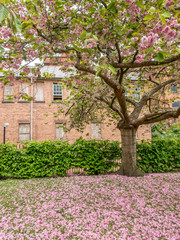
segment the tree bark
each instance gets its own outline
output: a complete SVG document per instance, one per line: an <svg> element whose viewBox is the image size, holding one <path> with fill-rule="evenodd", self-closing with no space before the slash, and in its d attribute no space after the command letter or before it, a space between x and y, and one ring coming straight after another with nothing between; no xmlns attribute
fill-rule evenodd
<svg viewBox="0 0 180 240"><path fill-rule="evenodd" d="M137 169L136 162L136 135L137 129L133 127L128 127L126 128L120 128L121 134L122 152L122 159L121 166L119 172L119 174L129 176L140 176L141 174L141 172Z"/></svg>

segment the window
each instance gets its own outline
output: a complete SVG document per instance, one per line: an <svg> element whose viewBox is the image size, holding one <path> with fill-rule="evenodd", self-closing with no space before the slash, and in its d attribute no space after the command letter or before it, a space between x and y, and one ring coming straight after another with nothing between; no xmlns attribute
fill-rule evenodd
<svg viewBox="0 0 180 240"><path fill-rule="evenodd" d="M62 89L61 85L57 84L58 83L53 83L53 101L61 101L62 99Z"/></svg>
<svg viewBox="0 0 180 240"><path fill-rule="evenodd" d="M44 83L42 82L37 82L39 83L35 83L34 88L34 95L35 101L39 102L43 102L44 100Z"/></svg>
<svg viewBox="0 0 180 240"><path fill-rule="evenodd" d="M66 134L64 130L64 125L61 123L56 123L56 133L55 131L56 135L56 140L66 140Z"/></svg>
<svg viewBox="0 0 180 240"><path fill-rule="evenodd" d="M97 123L91 123L91 138L94 139L101 139L101 127L100 123L96 122Z"/></svg>
<svg viewBox="0 0 180 240"><path fill-rule="evenodd" d="M171 88L171 93L177 93L177 86L176 85L172 85Z"/></svg>
<svg viewBox="0 0 180 240"><path fill-rule="evenodd" d="M12 101L13 93L13 86L7 85L5 85L4 88L4 101Z"/></svg>
<svg viewBox="0 0 180 240"><path fill-rule="evenodd" d="M29 83L25 82L23 83L21 83L20 86L19 90L20 94L24 95L25 96L29 95ZM21 97L20 100L21 101L27 101L27 100Z"/></svg>
<svg viewBox="0 0 180 240"><path fill-rule="evenodd" d="M21 141L25 141L30 140L30 124L28 123L20 123L19 126L19 140Z"/></svg>
<svg viewBox="0 0 180 240"><path fill-rule="evenodd" d="M172 107L176 108L180 107L180 102L174 102L173 104L172 102Z"/></svg>
<svg viewBox="0 0 180 240"><path fill-rule="evenodd" d="M140 87L136 87L138 86L134 87L133 92L133 97L138 100L139 98L140 100L140 89L141 91Z"/></svg>

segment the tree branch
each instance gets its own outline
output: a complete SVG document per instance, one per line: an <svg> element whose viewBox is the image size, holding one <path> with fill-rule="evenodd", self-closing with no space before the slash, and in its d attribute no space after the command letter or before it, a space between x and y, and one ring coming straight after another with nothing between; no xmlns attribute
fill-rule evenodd
<svg viewBox="0 0 180 240"><path fill-rule="evenodd" d="M126 101L130 103L135 106L137 105L137 102L132 99L131 99L127 97L125 97Z"/></svg>
<svg viewBox="0 0 180 240"><path fill-rule="evenodd" d="M180 115L180 108L176 109L178 110L167 110L160 112L153 113L151 114L147 114L141 118L139 119L135 122L135 126L137 126L137 127L143 124L148 124L161 121L169 118L178 118Z"/></svg>
<svg viewBox="0 0 180 240"><path fill-rule="evenodd" d="M82 71L93 74L93 75L97 75L97 73L96 71L89 67L84 66L77 62L75 66L79 71ZM101 71L98 75L100 77L108 84L111 88L116 89L117 87L116 83L109 78L104 74L102 74Z"/></svg>
<svg viewBox="0 0 180 240"><path fill-rule="evenodd" d="M132 63L112 63L113 67L118 68L137 68L141 67L156 66L163 65L174 62L178 60L180 60L180 54L177 55L172 57L165 60L161 62L155 61L147 61L139 63L136 62Z"/></svg>
<svg viewBox="0 0 180 240"><path fill-rule="evenodd" d="M139 104L138 102L134 110L131 115L131 117L137 119L142 109L147 102L151 97L153 95L157 92L162 88L168 85L169 84L174 82L178 80L176 79L171 79L164 82L165 83L160 84L154 88L147 94L147 93L143 95L143 96L139 102Z"/></svg>
<svg viewBox="0 0 180 240"><path fill-rule="evenodd" d="M111 109L117 113L118 113L118 114L124 121L124 117L120 110L115 106L112 104L112 101L111 103L106 100L106 99L101 96L102 97L95 97L96 99L101 101L107 104Z"/></svg>
<svg viewBox="0 0 180 240"><path fill-rule="evenodd" d="M122 63L122 59L120 49L117 41L115 44L115 48L116 47L118 54L118 63Z"/></svg>

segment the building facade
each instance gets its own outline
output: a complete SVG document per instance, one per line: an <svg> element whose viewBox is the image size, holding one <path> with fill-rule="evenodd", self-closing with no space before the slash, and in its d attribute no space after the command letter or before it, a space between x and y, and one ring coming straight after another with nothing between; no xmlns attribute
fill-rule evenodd
<svg viewBox="0 0 180 240"><path fill-rule="evenodd" d="M4 123L9 123L5 130L5 141L7 142L18 143L29 140L43 141L48 140L60 140L67 141L71 143L81 136L85 139L105 139L121 141L120 132L114 125L109 126L105 123L93 122L86 126L82 134L74 129L68 132L63 131L67 120L60 116L58 118L54 118L54 113L56 113L60 104L58 101L62 101L69 95L69 91L63 88L58 82L64 77L63 72L59 71L59 67L55 66L45 65L41 72L49 72L55 76L51 79L42 79L35 82L28 82L20 83L17 79L17 83L13 86L6 85L0 91L0 142L3 142L4 138ZM151 139L151 126L141 126L137 132L137 140L146 139ZM19 91L24 95L26 94L35 98L35 100L31 101L20 99L9 98L10 95L16 95Z"/></svg>

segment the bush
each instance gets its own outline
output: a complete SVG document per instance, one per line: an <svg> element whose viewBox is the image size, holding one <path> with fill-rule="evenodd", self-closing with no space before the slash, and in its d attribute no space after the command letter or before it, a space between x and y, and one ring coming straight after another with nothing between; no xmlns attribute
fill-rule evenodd
<svg viewBox="0 0 180 240"><path fill-rule="evenodd" d="M87 174L99 174L107 172L112 166L118 165L112 161L115 158L120 157L121 152L118 142L100 141L86 141L80 138L74 144L70 145L66 142L57 141L55 142L51 141L39 142L32 141L30 142L26 142L22 150L16 149L16 146L11 144L0 144L0 178L25 178L44 177L61 176L65 176L67 170L73 167L78 167L83 168Z"/></svg>
<svg viewBox="0 0 180 240"><path fill-rule="evenodd" d="M71 159L71 168L83 168L86 173L91 175L94 174L98 175L99 174L109 172L107 171L113 167L118 166L118 164L112 161L116 158L120 158L121 156L121 150L119 146L121 144L118 142L111 142L107 140L103 141L103 140L98 141L92 140L85 140L81 138L77 140L76 141L76 142L71 145L71 150L73 154L73 159Z"/></svg>
<svg viewBox="0 0 180 240"><path fill-rule="evenodd" d="M137 146L137 166L141 168L144 172L160 172L158 173L164 172L168 172L173 171L179 168L180 168L180 139L178 138L164 139L166 138L159 138L161 139L156 139L151 142L147 142L143 141L139 144Z"/></svg>
<svg viewBox="0 0 180 240"><path fill-rule="evenodd" d="M55 175L60 176L66 176L66 171L69 167L70 153L69 148L69 144L65 142L58 142L46 141L41 143L37 142L31 142L25 143L23 150L16 149L15 145L5 144L7 145L0 145L0 177L3 178L9 177L18 178L22 178L45 177L50 177Z"/></svg>
<svg viewBox="0 0 180 240"><path fill-rule="evenodd" d="M33 141L25 143L23 149L16 149L16 145L12 144L0 144L0 178L27 178L42 177L65 176L68 169L73 168L83 168L85 172L90 175L107 173L113 167L117 167L118 163L114 163L114 159L121 159L121 150L119 142L101 141L90 140L86 141L81 138L71 145L67 142L55 141L35 142ZM137 166L141 168L145 172L166 172L173 171L180 168L180 139L164 139L161 138L148 142L143 141L139 144L137 144Z"/></svg>

